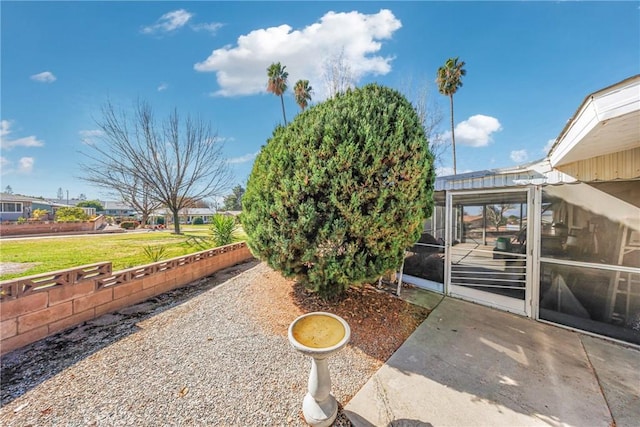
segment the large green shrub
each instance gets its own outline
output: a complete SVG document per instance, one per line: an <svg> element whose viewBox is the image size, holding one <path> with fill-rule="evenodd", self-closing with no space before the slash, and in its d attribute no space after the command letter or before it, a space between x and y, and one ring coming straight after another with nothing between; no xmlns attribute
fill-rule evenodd
<svg viewBox="0 0 640 427"><path fill-rule="evenodd" d="M278 127L255 161L243 199L243 225L253 253L286 276L295 278L324 297L338 295L351 285L373 280L385 272L400 266L404 250L418 240L424 218L430 215L432 206L433 162L418 116L408 101L396 91L376 85L369 85L335 97L300 114L287 127Z"/></svg>

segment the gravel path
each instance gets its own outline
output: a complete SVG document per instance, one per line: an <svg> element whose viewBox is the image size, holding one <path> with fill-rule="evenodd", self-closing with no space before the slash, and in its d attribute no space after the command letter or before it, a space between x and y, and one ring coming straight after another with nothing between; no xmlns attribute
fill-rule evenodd
<svg viewBox="0 0 640 427"><path fill-rule="evenodd" d="M158 310L140 321L135 318L135 308L98 319L92 325L109 324L109 318L121 316L133 318L132 326L124 332L122 327L106 331L115 335L102 346L92 349L89 355L66 356L72 349L49 347L49 351L61 352L66 365L50 367L46 365L46 348L11 353L3 363L3 385L8 372L24 371L25 378L37 367L27 361L36 351L45 356L41 370L54 370L56 374L36 379L34 384L12 384L14 396L3 393L3 406L0 410L0 424L4 426L51 425L80 426L214 426L305 425L301 415L301 403L305 393L310 361L292 349L286 337L286 330L275 333L256 322L251 305L244 302L253 285L270 270L264 263L252 268L175 306ZM342 405L361 388L380 363L357 348L348 346L330 360L334 394ZM84 329L65 331L67 346L73 346L74 333L79 346L84 334L93 334L85 324ZM351 425L341 412L335 425Z"/></svg>

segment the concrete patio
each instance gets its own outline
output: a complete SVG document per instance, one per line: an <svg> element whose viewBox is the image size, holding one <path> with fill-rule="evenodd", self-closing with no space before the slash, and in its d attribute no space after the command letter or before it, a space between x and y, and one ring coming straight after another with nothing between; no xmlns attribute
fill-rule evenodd
<svg viewBox="0 0 640 427"><path fill-rule="evenodd" d="M640 426L640 354L638 350L482 306L413 289L404 293L407 299L436 308L423 323L345 407L345 413L356 426L614 426Z"/></svg>

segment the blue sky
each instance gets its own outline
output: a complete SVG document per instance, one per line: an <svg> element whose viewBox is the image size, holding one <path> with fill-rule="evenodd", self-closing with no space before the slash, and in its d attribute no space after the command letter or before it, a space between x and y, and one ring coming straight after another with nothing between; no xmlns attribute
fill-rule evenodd
<svg viewBox="0 0 640 427"><path fill-rule="evenodd" d="M548 146L588 94L640 72L640 11L638 2L24 2L1 1L1 190L10 185L15 193L54 198L59 187L74 197L83 193L89 198L105 198L103 193L78 179L82 152L100 139L95 121L107 99L121 108L130 108L138 98L149 102L158 116L165 117L174 106L182 114L198 115L210 122L223 142L236 182L245 185L257 152L282 120L279 98L266 92L266 67L277 60L288 67L290 88L300 78L309 79L315 90L314 101L320 101L326 92L322 72L327 59L342 53L360 86L373 81L402 90L410 99L423 88L444 117L439 130L446 141L449 122L449 99L436 92L435 71L448 57L457 56L467 64L464 85L454 97L458 172L507 167L542 158ZM289 120L299 111L290 90L284 99ZM448 149L439 159L439 172L445 175L453 163Z"/></svg>

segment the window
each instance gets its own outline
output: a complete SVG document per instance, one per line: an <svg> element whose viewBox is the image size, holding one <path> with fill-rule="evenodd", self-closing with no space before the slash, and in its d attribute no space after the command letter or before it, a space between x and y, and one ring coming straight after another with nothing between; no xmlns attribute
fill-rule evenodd
<svg viewBox="0 0 640 427"><path fill-rule="evenodd" d="M22 203L7 202L4 202L2 203L1 204L1 212L8 213L20 213L24 210L23 209Z"/></svg>

